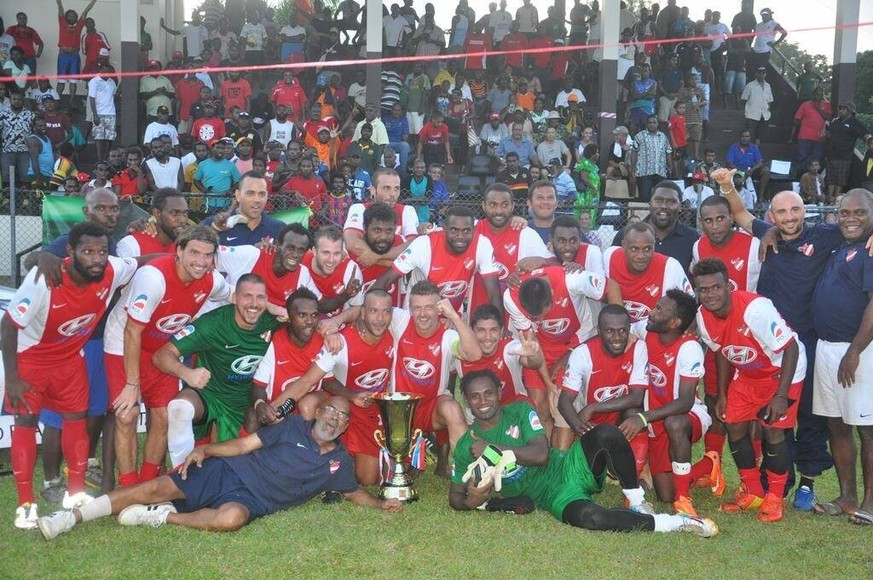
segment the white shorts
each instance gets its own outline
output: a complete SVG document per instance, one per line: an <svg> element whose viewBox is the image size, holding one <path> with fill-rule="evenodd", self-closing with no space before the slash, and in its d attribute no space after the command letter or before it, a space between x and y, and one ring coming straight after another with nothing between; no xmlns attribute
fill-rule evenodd
<svg viewBox="0 0 873 580"><path fill-rule="evenodd" d="M838 367L849 346L847 342L830 342L819 339L817 343L814 375L813 414L826 417L840 417L847 425L864 426L873 426L873 345L868 346L860 355L860 361L855 373L855 381L852 387L844 388L838 382Z"/></svg>
<svg viewBox="0 0 873 580"><path fill-rule="evenodd" d="M418 135L423 127L424 121L424 115L420 113L408 112L407 111L406 115L411 135Z"/></svg>

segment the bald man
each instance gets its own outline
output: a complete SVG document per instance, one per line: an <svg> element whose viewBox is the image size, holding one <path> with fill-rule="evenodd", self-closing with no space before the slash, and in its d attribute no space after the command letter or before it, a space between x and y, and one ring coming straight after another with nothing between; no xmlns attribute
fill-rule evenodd
<svg viewBox="0 0 873 580"><path fill-rule="evenodd" d="M873 525L873 350L870 346L873 333L873 259L864 246L873 231L873 193L863 189L852 189L844 196L837 210L838 226L845 241L829 257L824 274L819 278L812 303L814 328L818 338L815 361L813 412L826 418L830 435L830 443L840 488L839 498L820 505L819 511L833 515L848 513L850 522L863 525ZM857 456L853 427L857 430L860 440L864 496L859 504L856 486L856 464Z"/></svg>
<svg viewBox="0 0 873 580"><path fill-rule="evenodd" d="M51 540L81 523L116 514L121 525L149 525L154 527L170 524L201 530L235 531L257 518L300 505L324 491L338 491L355 504L395 512L402 508L396 499L380 500L359 486L355 479L353 461L338 438L348 425L351 404L343 397L333 397L318 406L314 421L305 421L298 415L291 415L248 436L195 448L176 472L133 486L116 489L75 510L58 512L38 520L39 528L46 539Z"/></svg>
<svg viewBox="0 0 873 580"><path fill-rule="evenodd" d="M757 291L772 301L779 312L798 335L805 348L809 363L815 360L818 336L813 325L813 297L819 278L824 271L830 254L844 242L838 225L821 223L810 226L805 224L806 211L801 196L791 191L778 192L772 199L768 214L773 226L753 216L745 207L733 184L734 170L722 169L714 170L711 176L717 183L730 205L734 222L749 233L759 238L775 238L779 253L769 249L761 270ZM828 449L827 420L812 413L813 379L813 364L808 364L799 408L796 435L792 440L790 429L786 433L800 479L793 504L799 511L812 511L817 503L813 487L815 478L834 464ZM787 491L793 486L794 472L790 470Z"/></svg>

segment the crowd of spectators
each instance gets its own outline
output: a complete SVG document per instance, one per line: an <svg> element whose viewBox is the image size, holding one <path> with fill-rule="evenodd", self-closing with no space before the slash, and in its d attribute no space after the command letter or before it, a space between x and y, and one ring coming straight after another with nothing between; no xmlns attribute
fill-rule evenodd
<svg viewBox="0 0 873 580"><path fill-rule="evenodd" d="M478 16L467 0L459 0L448 29L437 26L432 3L420 15L409 0L383 7L384 56L447 57L382 64L380 99L368 96L363 67L330 65L332 61L366 55L364 7L354 0L343 0L334 13L317 2L311 14L297 5L282 23L262 0L247 0L244 12L207 0L179 30L161 23L151 34L141 18L140 144L117 147L119 82L111 63L111 46L88 14L93 1L79 14L58 4L61 53L58 74L78 72L91 73L85 98L77 97L76 84L36 77L44 42L22 11L0 39L4 83L0 83L0 136L4 180L13 165L18 179L39 187L78 193L109 183L120 196L136 198L166 186L205 196L204 211L225 209L238 176L254 168L266 173L273 193L288 193L294 204L309 206L320 219L342 223L347 206L363 197L374 169L391 166L403 176L404 197L424 221L439 220L439 208L450 190L474 195L482 189L468 176L505 181L523 203L534 180L551 179L558 189L558 212L579 215L605 198L650 200L652 186L664 179L687 180L686 197L694 206L714 189L707 172L715 164L740 169L744 197L750 206L766 196L770 170L759 148L775 105L768 77L770 52L788 35L766 7L756 17L747 1L728 27L719 12L707 10L698 22L673 0L634 12L621 2L618 76L618 125L603 164L598 143L598 112L612 108L600 102L599 2L575 0L565 16L551 6L543 16L526 0L512 14L503 0ZM850 102L841 103L835 116L824 98L823 76L808 62L798 84L799 107L791 140L798 144L793 174L802 184L802 194L809 202L827 202L846 187L855 139L869 136ZM742 106L747 126L727 151L707 146L710 115ZM152 33L182 36L184 46L163 63L153 54ZM93 141L97 162L82 171L78 153ZM248 67L280 63L314 63L311 67L262 70ZM553 50L565 46L590 46L581 50Z"/></svg>

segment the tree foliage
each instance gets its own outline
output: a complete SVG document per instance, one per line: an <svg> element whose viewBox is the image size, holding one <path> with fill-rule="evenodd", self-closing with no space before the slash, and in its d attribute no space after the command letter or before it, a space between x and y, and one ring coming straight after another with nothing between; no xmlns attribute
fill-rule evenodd
<svg viewBox="0 0 873 580"><path fill-rule="evenodd" d="M869 113L873 113L873 50L858 53L855 78L856 80L855 103L859 112Z"/></svg>

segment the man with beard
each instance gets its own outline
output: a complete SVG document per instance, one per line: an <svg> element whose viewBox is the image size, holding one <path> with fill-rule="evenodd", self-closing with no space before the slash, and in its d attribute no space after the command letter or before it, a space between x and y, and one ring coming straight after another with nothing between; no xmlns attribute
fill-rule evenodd
<svg viewBox="0 0 873 580"><path fill-rule="evenodd" d="M687 274L692 260L694 243L698 240L699 236L696 230L679 221L679 213L683 192L673 181L662 181L653 188L649 205L649 214L642 222L650 224L655 235L655 241L654 252L674 258L680 264ZM622 229L617 233L612 242L612 246L622 246L625 233Z"/></svg>
<svg viewBox="0 0 873 580"><path fill-rule="evenodd" d="M483 304L473 311L470 321L470 325L483 356L477 361L458 360L456 367L459 376L482 370L489 370L495 374L500 384L500 403L505 404L519 400L527 400L528 394L523 378L524 369L537 370L543 365L544 361L539 343L533 338L512 339L506 336L503 316L492 304Z"/></svg>
<svg viewBox="0 0 873 580"><path fill-rule="evenodd" d="M33 496L32 481L37 452L36 441L37 419L44 405L62 414L62 446L68 467L68 490L61 501L67 510L90 500L84 490L88 450L88 436L85 417L88 406L88 374L82 350L100 320L116 290L129 282L137 268L134 260L108 257L108 233L97 224L87 222L73 227L70 232L67 257L63 262L60 285L49 285L46 280L37 281L37 270L31 271L13 298L0 326L0 343L5 371L6 411L15 414L15 428L12 435L12 462L18 497L15 526L20 529L34 529L38 515Z"/></svg>
<svg viewBox="0 0 873 580"><path fill-rule="evenodd" d="M377 201L368 206L363 213L363 224L364 232L363 241L367 248L372 254L382 257L372 265L360 268L363 282L361 293L366 293L378 278L391 268L392 260L387 259L387 255L391 252L394 247L403 247L403 240L396 232L397 216L395 211L389 204ZM400 305L400 283L394 283L386 290L392 296L392 303L396 306Z"/></svg>
<svg viewBox="0 0 873 580"><path fill-rule="evenodd" d="M332 224L321 227L315 232L312 251L305 254L302 262L310 271L314 282L324 299L340 301L337 311L328 312L328 316L338 314L338 310L361 306L364 297L360 292L363 282L360 267L344 253L342 232L338 226Z"/></svg>
<svg viewBox="0 0 873 580"><path fill-rule="evenodd" d="M615 280L622 290L624 304L630 315L633 322L646 319L660 297L664 296L669 289L678 288L692 295L692 289L685 272L677 260L669 256L656 252L656 235L653 226L643 221L627 225L616 237L621 236L621 247L610 247L604 253L604 267L606 275Z"/></svg>
<svg viewBox="0 0 873 580"><path fill-rule="evenodd" d="M400 195L400 177L394 169L377 169L372 175L370 193L373 201L353 204L349 209L344 227L344 240L346 249L364 269L378 263L391 267L389 263L394 261L406 247L404 243L410 241L419 234L419 222L417 213L413 207L397 203ZM389 252L381 254L372 251L364 241L363 215L369 204L378 202L385 203L392 207L396 217L396 234L401 243L393 245Z"/></svg>
<svg viewBox="0 0 873 580"><path fill-rule="evenodd" d="M389 330L394 310L389 295L381 289L371 289L365 296L360 318L356 322L345 327L338 335L342 347L333 355L325 345L302 377L286 387L283 393L270 404L260 404L254 409L260 424L269 425L278 418L277 409L288 399L299 401L330 373L334 377L323 384L324 390L332 396L329 400L346 399L351 407L349 428L342 439L355 461L355 477L361 485L375 485L379 480L379 448L373 434L381 425L380 409L373 403L372 395L386 390L390 383L390 370L393 366L394 352L393 338Z"/></svg>
<svg viewBox="0 0 873 580"><path fill-rule="evenodd" d="M174 188L181 191L184 181L181 160L177 157L169 155L171 151L166 148L161 137L154 137L150 143L151 157L145 161L144 165L146 181L151 192L164 188Z"/></svg>
<svg viewBox="0 0 873 580"><path fill-rule="evenodd" d="M719 394L716 404L716 416L726 424L732 455L740 475L741 483L733 501L723 504L721 510L727 512L758 511L758 520L769 524L783 519L783 499L791 461L786 432L793 429L797 419L798 403L806 370L806 354L794 331L787 325L771 301L759 295L743 291L732 291L725 263L716 257L699 261L693 268L695 290L701 305L697 315L697 327L703 341L716 355ZM761 425L766 446L765 467L768 487L765 495L750 436L753 421Z"/></svg>
<svg viewBox="0 0 873 580"><path fill-rule="evenodd" d="M388 288L401 277L411 273L410 284L414 285L418 280L427 279L438 286L442 297L448 299L459 312L468 295L476 273L480 275L490 303L503 310L503 302L498 281L499 269L495 263L493 247L487 237L474 235L474 215L470 209L458 205L447 208L444 229L417 238L395 259L391 270L387 271L375 282L373 288Z"/></svg>
<svg viewBox="0 0 873 580"><path fill-rule="evenodd" d="M201 226L193 226L186 229L177 237L175 254L157 258L139 270L111 312L107 321L104 350L111 405L116 421L116 458L119 471L119 483L125 486L152 479L158 475L166 451L167 405L178 392L178 379L164 373L154 366L151 356L174 334L185 328L209 300L222 301L228 297L228 287L221 276L213 268L215 253L218 247L218 236L212 229ZM150 426L144 447L142 471L136 471L138 443L136 425L139 419L140 397L150 411Z"/></svg>
<svg viewBox="0 0 873 580"><path fill-rule="evenodd" d="M632 452L622 433L613 425L599 425L578 438L567 451L551 450L536 411L524 401L504 405L499 405L499 380L488 370L468 374L461 382L461 389L474 418L471 430L462 437L455 450L452 483L449 493L449 503L454 510L486 509L494 491L498 491L508 500L520 501L519 496L528 496L527 503L549 511L553 516L572 526L590 530L619 531L689 532L704 537L715 536L719 531L714 522L682 515L636 513L632 510L645 503L645 494L637 481ZM602 490L607 468L617 477L630 509L606 509L594 503L591 497ZM475 476L477 472L485 474L482 478Z"/></svg>
<svg viewBox="0 0 873 580"><path fill-rule="evenodd" d="M285 227L284 223L264 213L268 197L266 180L261 173L250 171L241 176L236 186L233 202L228 210L205 219L202 225L211 225L218 233L222 246L254 245L262 242L271 243L278 239L279 232Z"/></svg>
<svg viewBox="0 0 873 580"><path fill-rule="evenodd" d="M794 192L782 191L773 196L768 214L772 224L756 219L745 207L734 186L734 170L718 169L711 176L718 184L725 199L729 202L734 222L748 233L762 239L768 232L776 237L776 248L769 250L761 268L757 291L763 296L770 299L791 328L797 333L810 361L815 361L817 337L813 323L813 311L811 307L817 281L825 269L828 258L844 241L837 225L821 223L809 226L805 224L806 211L802 198ZM808 365L799 407L796 435L786 432L793 447L794 464L800 476L793 504L799 511L812 511L817 502L814 492L814 479L833 466L833 460L827 446L828 436L826 419L812 413L814 365ZM793 469L789 469L789 480L793 479Z"/></svg>
<svg viewBox="0 0 873 580"><path fill-rule="evenodd" d="M380 500L361 488L354 480L351 460L343 445L336 440L348 425L350 404L346 401L333 399L320 405L313 423L294 416L246 437L196 448L178 471L135 487L119 489L100 497L80 510L57 512L38 521L43 537L49 540L72 529L75 525L118 513L120 524L157 526L170 524L202 530L234 531L262 516L300 505L324 491L337 490L355 504L393 512L401 511L401 504L396 500Z"/></svg>
<svg viewBox="0 0 873 580"><path fill-rule="evenodd" d="M814 327L819 338L816 350L813 406L815 414L827 417L831 447L840 488L839 498L827 504L831 514L848 513L850 522L861 525L873 525L873 383L872 352L869 346L873 332L873 309L870 298L873 287L873 258L867 254L865 244L873 231L873 194L863 189L852 189L844 196L838 209L838 223L845 242L829 258L826 268L817 285L812 304ZM856 488L856 445L852 426L856 427L861 444L861 458L864 496L859 504Z"/></svg>
<svg viewBox="0 0 873 580"><path fill-rule="evenodd" d="M283 104L277 104L275 112L275 118L270 120L265 127L264 142L276 141L287 147L289 142L298 140L302 133L289 117L290 113L289 108Z"/></svg>
<svg viewBox="0 0 873 580"><path fill-rule="evenodd" d="M692 266L702 259L718 257L727 265L729 278L733 289L755 292L762 265L758 258L760 243L758 239L743 232L734 232L729 204L723 196L712 196L702 202L699 209L700 221L704 235L694 244ZM706 404L713 422L704 437L705 449L705 457L699 462L705 464L709 461L720 463L725 439L725 430L722 422L716 420L715 405L718 392L717 382L716 358L714 352L707 350L705 357L704 391ZM723 478L717 481L705 477L696 484L701 487L710 487L716 496L720 496L724 490Z"/></svg>
<svg viewBox="0 0 873 580"><path fill-rule="evenodd" d="M194 448L195 439L207 438L215 427L214 440L219 442L235 438L240 434L246 410L249 405L252 378L269 345L272 333L279 325L277 318L266 312L267 296L265 283L255 274L248 274L241 277L237 282L229 304L205 314L178 332L153 355L153 362L159 370L182 380L183 388L167 406L168 426L168 449L173 467L179 466ZM189 360L196 358L196 366L188 366L180 361L184 358Z"/></svg>
<svg viewBox="0 0 873 580"><path fill-rule="evenodd" d="M151 216L148 220L153 223L156 230L156 236L144 231L137 230L118 241L118 256L123 257L137 257L152 254L160 254L175 253L175 241L177 237L188 225L188 205L183 194L174 188L164 188L157 191L152 198Z"/></svg>
<svg viewBox="0 0 873 580"><path fill-rule="evenodd" d="M630 439L644 432L648 437L648 460L656 493L661 501L672 502L676 513L698 517L690 497L690 488L694 480L705 475L724 484L719 462L711 461L700 461L692 468L690 461L692 445L702 437L712 421L704 406L696 396L698 384L703 373L703 351L696 337L687 331L695 319L697 304L696 299L677 289L671 289L659 300L645 324L641 322L635 325L635 334L645 341L648 353L647 386L642 412L627 417L618 428Z"/></svg>
<svg viewBox="0 0 873 580"><path fill-rule="evenodd" d="M488 239L493 246L496 265L499 271L500 292L506 291L508 275L517 270L529 271L541 265L551 256L541 238L533 229L526 227L520 229L512 227L513 209L513 200L510 188L502 183L493 183L486 188L482 206L486 219L478 221L474 230L474 235L481 235ZM473 290L470 301L470 312L482 305L488 303L489 299L481 275L474 274Z"/></svg>

